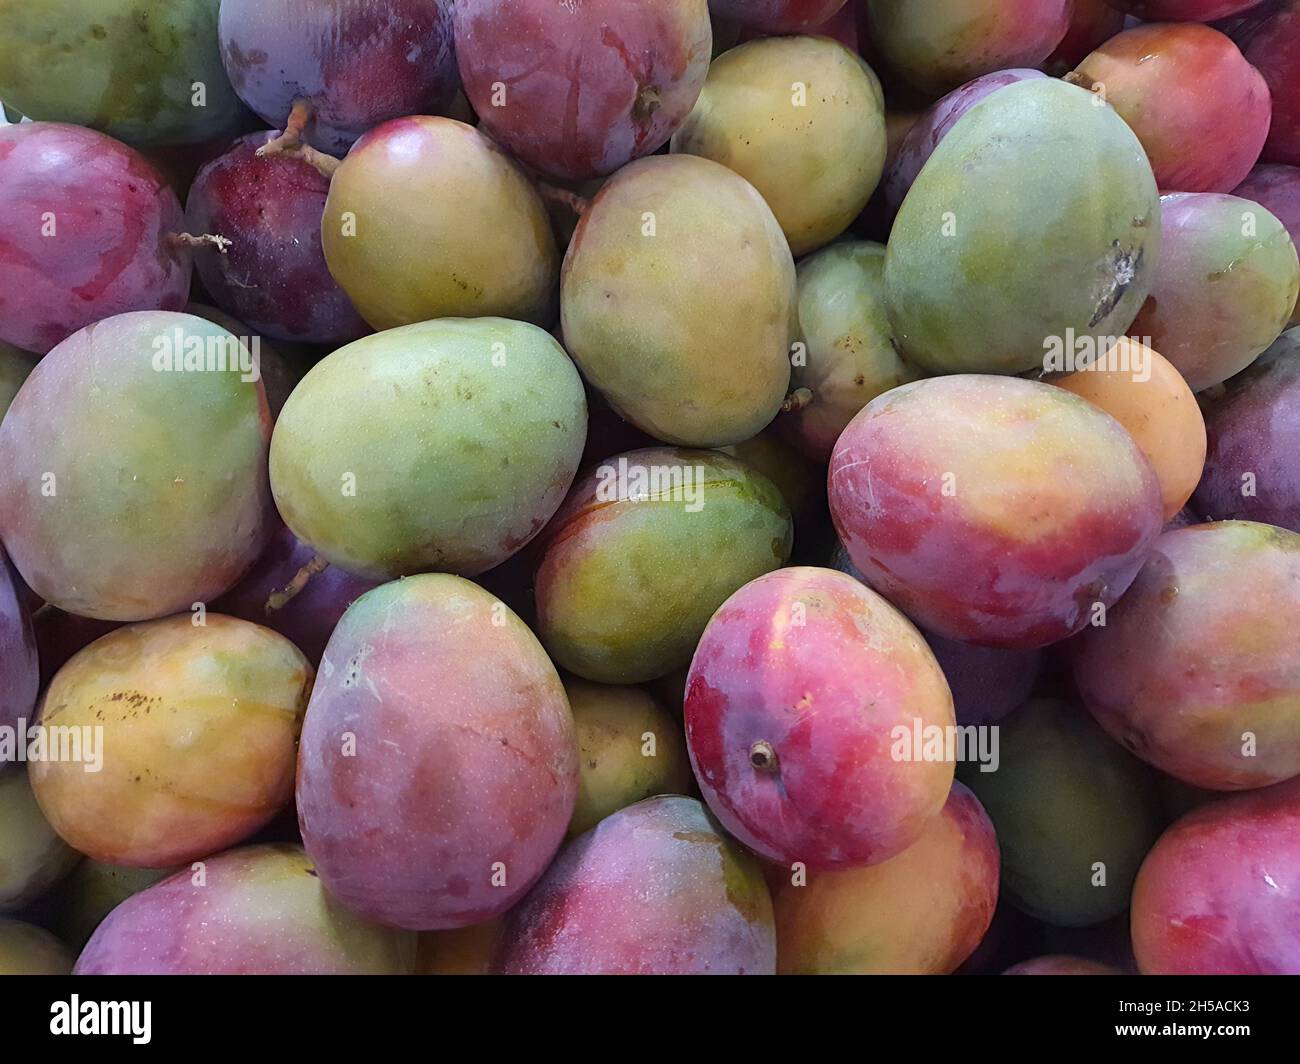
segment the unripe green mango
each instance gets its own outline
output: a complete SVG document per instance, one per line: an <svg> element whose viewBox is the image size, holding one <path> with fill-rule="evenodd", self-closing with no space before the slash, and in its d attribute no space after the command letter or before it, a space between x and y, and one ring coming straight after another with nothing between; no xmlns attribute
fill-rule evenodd
<svg viewBox="0 0 1300 1064"><path fill-rule="evenodd" d="M0 98L34 120L58 121L87 126L134 145L190 144L234 133L245 113L229 82L221 60L217 31L219 0L4 0L0 5Z"/></svg>
<svg viewBox="0 0 1300 1064"><path fill-rule="evenodd" d="M579 373L555 339L536 326L500 318L447 319L386 330L343 347L315 366L291 395L276 425L271 448L271 485L280 513L293 532L328 561L348 571L380 580L434 570L473 575L494 567L523 547L557 510L576 473L586 437L586 399Z"/></svg>
<svg viewBox="0 0 1300 1064"><path fill-rule="evenodd" d="M886 303L897 340L907 360L932 373L1018 373L1042 366L1050 350L1083 337L1122 337L1134 320L1154 281L1160 247L1160 206L1157 188L1145 151L1126 123L1097 96L1056 79L1019 82L998 90L967 112L937 146L902 204L889 241L885 269Z"/></svg>

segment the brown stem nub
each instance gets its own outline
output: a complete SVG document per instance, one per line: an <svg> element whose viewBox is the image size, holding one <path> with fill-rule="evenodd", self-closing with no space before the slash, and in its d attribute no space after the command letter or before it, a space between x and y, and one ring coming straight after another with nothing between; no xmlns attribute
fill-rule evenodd
<svg viewBox="0 0 1300 1064"><path fill-rule="evenodd" d="M584 214L589 207L591 201L569 190L555 186L543 181L538 181L536 185L540 195L546 201L564 206L580 217Z"/></svg>
<svg viewBox="0 0 1300 1064"><path fill-rule="evenodd" d="M265 611L269 613L282 608L303 591L312 577L328 568L329 563L319 556L315 556L297 572L288 585L270 595L265 605Z"/></svg>
<svg viewBox="0 0 1300 1064"><path fill-rule="evenodd" d="M307 100L299 99L294 102L283 132L259 148L255 154L259 157L265 157L279 155L299 148L303 143L303 133L314 116L312 105Z"/></svg>
<svg viewBox="0 0 1300 1064"><path fill-rule="evenodd" d="M644 121L654 115L660 108L662 104L662 95L658 87L653 85L641 87L633 107L633 116Z"/></svg>
<svg viewBox="0 0 1300 1064"><path fill-rule="evenodd" d="M751 764L757 770L774 774L777 770L777 756L775 750L769 742L760 740L752 744L749 755Z"/></svg>
<svg viewBox="0 0 1300 1064"><path fill-rule="evenodd" d="M331 180L344 161L320 151L307 144L304 144L287 152L291 156L299 158L308 163L327 179Z"/></svg>
<svg viewBox="0 0 1300 1064"><path fill-rule="evenodd" d="M784 401L781 407L781 413L795 413L805 408L813 401L814 393L806 387L801 387L792 392Z"/></svg>
<svg viewBox="0 0 1300 1064"><path fill-rule="evenodd" d="M232 245L232 241L228 238L213 234L206 234L198 236L187 233L174 233L169 235L169 240L175 245L192 248L213 248L222 254L226 254L228 249Z"/></svg>

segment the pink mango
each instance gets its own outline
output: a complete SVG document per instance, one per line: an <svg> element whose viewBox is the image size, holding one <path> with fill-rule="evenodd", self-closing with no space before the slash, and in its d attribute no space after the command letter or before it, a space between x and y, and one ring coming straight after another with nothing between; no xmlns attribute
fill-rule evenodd
<svg viewBox="0 0 1300 1064"><path fill-rule="evenodd" d="M834 523L853 561L868 583L924 628L965 643L1026 650L1061 640L1083 628L1098 605L1114 604L1132 581L1163 523L1160 487L1148 461L1119 423L1083 399L1043 383L1008 377L958 374L900 386L873 401L848 426L834 450L829 469L829 500Z"/></svg>
<svg viewBox="0 0 1300 1064"><path fill-rule="evenodd" d="M297 801L302 838L325 888L346 907L369 919L417 930L447 929L482 922L505 912L538 880L561 844L575 807L578 781L575 724L558 674L532 633L499 600L469 581L445 574L423 574L384 584L353 602L330 638L308 709L300 743Z"/></svg>
<svg viewBox="0 0 1300 1064"><path fill-rule="evenodd" d="M407 974L414 968L416 936L364 921L346 911L326 893L309 859L298 845L276 844L237 848L195 864L123 901L100 924L76 962L76 975L254 975Z"/></svg>
<svg viewBox="0 0 1300 1064"><path fill-rule="evenodd" d="M0 340L42 355L82 328L122 312L150 310L181 311L189 297L191 250L171 238L185 229L179 200L158 170L138 152L99 132L62 123L41 122L0 127Z"/></svg>
<svg viewBox="0 0 1300 1064"><path fill-rule="evenodd" d="M1243 180L1257 161L1269 133L1271 108L1269 88L1260 72L1248 61L1228 36L1198 22L1141 25L1112 37L1079 64L1066 80L1100 94L1132 127L1149 156L1160 190L1184 192L1229 191Z"/></svg>
<svg viewBox="0 0 1300 1064"><path fill-rule="evenodd" d="M1107 732L1139 758L1190 784L1220 791L1261 787L1300 774L1300 645L1294 635L1300 628L1300 534L1244 520L1193 525L1161 535L1125 598L1109 612L1104 626L1089 627L1078 641L1073 662L1075 680L1085 704Z"/></svg>
<svg viewBox="0 0 1300 1064"><path fill-rule="evenodd" d="M697 800L679 796L660 796L643 801L610 815L566 847L537 886L509 916L494 969L498 974L773 974L777 954L770 896L756 861L727 838Z"/></svg>
<svg viewBox="0 0 1300 1064"><path fill-rule="evenodd" d="M887 860L915 842L946 801L953 777L953 761L925 759L912 745L913 735L954 726L951 694L941 669L919 632L883 598L846 574L814 567L793 567L762 576L741 588L714 614L696 650L687 681L685 723L691 761L706 801L724 826L751 849L776 863L826 870L862 867ZM900 757L899 730L908 743Z"/></svg>
<svg viewBox="0 0 1300 1064"><path fill-rule="evenodd" d="M1142 974L1300 975L1300 907L1295 903L1300 890L1300 780L1205 805L1184 816L1163 834L1147 857L1135 882L1131 915L1133 947Z"/></svg>

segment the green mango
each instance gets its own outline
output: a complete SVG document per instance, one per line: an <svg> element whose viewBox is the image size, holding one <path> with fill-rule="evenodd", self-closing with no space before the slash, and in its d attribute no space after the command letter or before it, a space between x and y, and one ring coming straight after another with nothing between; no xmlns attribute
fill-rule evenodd
<svg viewBox="0 0 1300 1064"><path fill-rule="evenodd" d="M1020 909L1049 924L1071 927L1097 924L1126 910L1138 868L1164 825L1152 771L1107 737L1083 708L1052 697L1032 700L1000 726L999 755L996 770L987 773L971 762L959 767L959 777L975 792L994 822L1002 856L1002 884L1008 896Z"/></svg>
<svg viewBox="0 0 1300 1064"><path fill-rule="evenodd" d="M937 146L903 202L890 237L885 266L886 305L903 357L930 373L1019 373L1044 366L1048 356L1087 340L1125 335L1154 282L1161 241L1160 200L1150 164L1137 137L1111 108L1090 92L1054 79L1024 81L995 91L965 114Z"/></svg>
<svg viewBox="0 0 1300 1064"><path fill-rule="evenodd" d="M456 319L446 318L383 331L343 347L313 367L287 401L276 425L271 447L271 485L279 511L293 532L333 565L379 580L435 570L474 576L501 563L525 545L556 511L577 470L586 436L586 399L579 373L557 342L543 330L525 323L498 318Z"/></svg>
<svg viewBox="0 0 1300 1064"><path fill-rule="evenodd" d="M0 100L36 121L56 121L91 127L136 146L196 143L234 133L246 113L229 83L220 54L217 29L220 0L0 0Z"/></svg>

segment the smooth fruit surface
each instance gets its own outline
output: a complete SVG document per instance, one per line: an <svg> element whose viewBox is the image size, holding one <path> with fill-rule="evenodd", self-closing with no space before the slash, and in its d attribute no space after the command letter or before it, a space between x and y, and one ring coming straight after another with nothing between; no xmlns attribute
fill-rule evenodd
<svg viewBox="0 0 1300 1064"><path fill-rule="evenodd" d="M1072 0L866 0L870 42L909 84L936 95L982 74L1008 68L1037 66L1053 52L1069 28Z"/></svg>
<svg viewBox="0 0 1300 1064"><path fill-rule="evenodd" d="M17 910L41 896L76 864L78 856L56 833L47 820L33 794L25 765L6 765L0 773L0 913Z"/></svg>
<svg viewBox="0 0 1300 1064"><path fill-rule="evenodd" d="M74 959L67 947L48 931L35 925L13 920L0 918L0 975L33 976L65 976L71 974Z"/></svg>
<svg viewBox="0 0 1300 1064"><path fill-rule="evenodd" d="M1233 195L1206 193L1167 195L1161 201L1162 248L1160 265L1149 296L1129 331L1157 350L1177 368L1193 391L1201 391L1240 372L1273 343L1291 319L1300 293L1300 261L1289 233L1281 221L1262 205Z"/></svg>
<svg viewBox="0 0 1300 1064"><path fill-rule="evenodd" d="M839 536L867 582L925 628L951 638L987 646L1027 649L1057 641L1082 629L1097 606L1113 604L1131 583L1162 525L1160 486L1149 462L1120 423L1079 397L1045 384L1013 378L965 375L930 379L899 387L873 401L853 420L836 445L829 471L830 508Z"/></svg>
<svg viewBox="0 0 1300 1064"><path fill-rule="evenodd" d="M541 539L535 581L539 636L559 665L583 677L601 683L636 683L655 679L688 664L698 639L714 610L734 591L752 579L786 564L793 543L790 514L776 487L752 467L716 452L652 448L610 458L578 480Z"/></svg>
<svg viewBox="0 0 1300 1064"><path fill-rule="evenodd" d="M952 783L952 761L926 759L912 738L953 726L952 698L941 669L918 631L885 600L850 576L827 569L794 566L760 577L733 594L712 617L697 647L687 682L684 719L692 765L710 808L733 835L764 858L786 866L798 861L813 870L852 868L880 863L912 845L945 801Z"/></svg>
<svg viewBox="0 0 1300 1064"><path fill-rule="evenodd" d="M478 574L504 561L531 540L558 508L577 471L586 431L586 403L579 375L561 347L543 331L526 323L495 318L437 320L378 333L336 351L314 367L293 394L278 420L271 446L271 484L279 511L294 534L334 565L376 581L431 570Z"/></svg>
<svg viewBox="0 0 1300 1064"><path fill-rule="evenodd" d="M180 311L188 299L192 253L170 239L185 228L178 198L155 167L132 148L92 130L50 122L0 126L0 340L42 355L82 328L120 313L156 309Z"/></svg>
<svg viewBox="0 0 1300 1064"><path fill-rule="evenodd" d="M487 132L524 163L556 178L574 181L610 174L634 159L650 154L666 143L694 106L708 71L712 32L706 0L586 0L581 4L557 4L549 0L461 0L456 6L456 53L466 94Z"/></svg>
<svg viewBox="0 0 1300 1064"><path fill-rule="evenodd" d="M1178 370L1163 356L1126 337L1097 363L1050 382L1083 398L1115 418L1128 431L1151 464L1160 483L1165 521L1170 520L1184 507L1201 478L1207 448L1205 422L1192 391Z"/></svg>
<svg viewBox="0 0 1300 1064"><path fill-rule="evenodd" d="M1300 533L1300 471L1294 459L1300 444L1300 332L1291 329L1254 365L1230 381L1226 394L1208 406L1209 452L1204 475L1195 494L1195 507L1209 519L1258 521Z"/></svg>
<svg viewBox="0 0 1300 1064"><path fill-rule="evenodd" d="M1105 626L1089 628L1079 640L1073 670L1081 696L1101 725L1137 756L1185 782L1212 789L1235 790L1262 786L1300 775L1300 648L1290 634L1300 622L1300 605L1293 591L1300 579L1300 534L1247 520L1201 524L1165 533L1157 542L1129 592L1109 614Z"/></svg>
<svg viewBox="0 0 1300 1064"><path fill-rule="evenodd" d="M190 232L218 234L232 242L224 252L204 247L195 253L195 267L209 294L226 310L260 333L275 339L304 343L343 343L370 331L348 298L329 273L322 250L320 225L330 182L303 160L285 156L262 158L256 152L274 136L267 132L249 134L200 170L190 190L186 206L186 222Z"/></svg>
<svg viewBox="0 0 1300 1064"><path fill-rule="evenodd" d="M1154 279L1160 247L1160 209L1155 182L1141 144L1119 116L1079 88L1053 79L1021 81L992 93L967 111L934 149L900 208L888 244L885 279L889 315L903 356L932 373L981 372L1016 373L1040 367L1053 348L1089 337L1106 347L1129 328Z"/></svg>
<svg viewBox="0 0 1300 1064"><path fill-rule="evenodd" d="M566 255L562 273L561 302L564 342L586 377L627 420L664 442L686 446L720 446L753 437L773 419L785 397L790 374L789 350L796 275L789 247L772 212L753 185L716 162L689 155L650 158L630 164L604 185L583 215Z"/></svg>
<svg viewBox="0 0 1300 1064"><path fill-rule="evenodd" d="M253 846L232 850L203 862L202 874L187 868L124 901L101 924L76 960L77 975L246 975L409 974L415 959L414 935L367 922L347 912L328 896L301 846L281 844Z"/></svg>
<svg viewBox="0 0 1300 1064"><path fill-rule="evenodd" d="M484 921L505 912L541 876L561 842L573 812L578 782L576 741L572 713L556 670L526 626L490 593L456 576L428 574L388 583L361 597L348 609L327 646L302 733L297 790L299 821L305 845L326 890L350 911L390 925L420 930L455 928Z"/></svg>
<svg viewBox="0 0 1300 1064"><path fill-rule="evenodd" d="M1300 874L1300 784L1292 782L1205 805L1179 820L1163 834L1143 864L1133 892L1132 938L1139 969L1145 974L1300 974L1300 916L1293 901Z"/></svg>
<svg viewBox="0 0 1300 1064"><path fill-rule="evenodd" d="M1113 917L1128 907L1131 887L1141 861L1158 833L1161 821L1152 772L1104 735L1082 708L1053 697L1033 699L1000 728L999 763L994 771L981 771L985 766L963 765L962 778L980 798L994 824L1001 849L1003 883L1008 897L1022 910L1049 924L1067 927L1092 925Z"/></svg>
<svg viewBox="0 0 1300 1064"><path fill-rule="evenodd" d="M413 116L384 123L358 141L332 179L321 225L323 248L329 270L365 320L378 331L444 317L504 316L548 325L553 316L554 288L559 261L545 206L525 175L501 148L473 127L448 118Z"/></svg>
<svg viewBox="0 0 1300 1064"><path fill-rule="evenodd" d="M97 770L84 751L82 760L39 761L31 765L32 788L51 824L75 849L99 861L143 868L167 867L208 856L248 837L288 804L292 795L298 736L314 673L301 653L280 635L248 622L208 613L200 626L188 615L123 627L99 639L73 657L54 677L42 703L40 722L48 728L100 729Z"/></svg>
<svg viewBox="0 0 1300 1064"><path fill-rule="evenodd" d="M1210 27L1192 22L1139 25L1109 39L1081 62L1067 80L1096 92L1133 128L1146 151L1162 192L1227 192L1241 182L1259 158L1270 128L1270 91L1261 73L1246 60L1230 38ZM1205 93L1207 83L1215 85L1214 93Z"/></svg>
<svg viewBox="0 0 1300 1064"><path fill-rule="evenodd" d="M827 37L788 37L754 40L722 54L712 64L698 102L672 140L672 151L709 158L726 166L750 181L770 206L795 256L801 256L835 239L861 213L882 175L886 149L884 99L878 78L858 55Z"/></svg>
<svg viewBox="0 0 1300 1064"><path fill-rule="evenodd" d="M642 688L595 684L572 678L564 683L574 718L578 745L579 782L577 800L567 834L572 837L582 834L616 811L655 795L688 793L694 783L679 719Z"/></svg>
<svg viewBox="0 0 1300 1064"><path fill-rule="evenodd" d="M536 888L509 916L495 970L507 974L773 974L776 950L770 895L756 862L720 832L699 802L680 796L654 797L615 813L566 846Z"/></svg>
<svg viewBox="0 0 1300 1064"><path fill-rule="evenodd" d="M387 120L413 114L435 113L449 103L456 84L450 0L220 0L220 55L235 91L272 128L283 129L296 102L307 106L310 120L305 131L307 141L325 152L343 154L366 131Z"/></svg>
<svg viewBox="0 0 1300 1064"><path fill-rule="evenodd" d="M17 570L42 599L70 612L106 620L142 620L181 611L216 597L234 584L257 558L271 529L272 504L266 472L271 421L263 387L240 363L246 349L227 330L191 314L139 312L112 317L79 331L44 358L26 382L0 425L0 531Z"/></svg>
<svg viewBox="0 0 1300 1064"><path fill-rule="evenodd" d="M778 940L778 971L782 974L950 974L975 950L992 921L999 888L998 842L992 823L972 791L956 782L944 806L910 847L881 865L846 871L809 873L806 884L795 885L788 870L773 873L780 878L773 894Z"/></svg>
<svg viewBox="0 0 1300 1064"><path fill-rule="evenodd" d="M916 373L897 353L886 309L883 276L886 250L883 245L864 241L842 241L802 260L798 265L797 309L799 332L790 385L797 402L776 421L780 430L815 461L827 462L844 428L868 402L893 388L916 378Z"/></svg>
<svg viewBox="0 0 1300 1064"><path fill-rule="evenodd" d="M218 0L43 0L39 3L7 0L0 4L0 98L33 120L65 122L96 129L134 145L192 144L232 134L245 115L223 70L217 40Z"/></svg>

